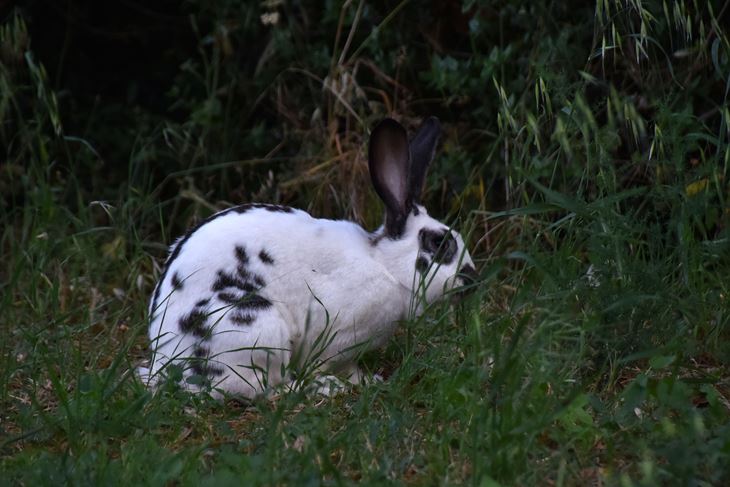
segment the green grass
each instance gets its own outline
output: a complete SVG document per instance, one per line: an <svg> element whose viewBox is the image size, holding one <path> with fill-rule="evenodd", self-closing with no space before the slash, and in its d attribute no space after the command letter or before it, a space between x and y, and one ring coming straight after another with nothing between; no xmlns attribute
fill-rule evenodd
<svg viewBox="0 0 730 487"><path fill-rule="evenodd" d="M359 3L318 8L219 0L184 4L198 40L160 96L168 106L162 115L131 94L126 102L69 91L34 54L34 39L20 13L7 15L0 34L0 251L0 485L140 485L401 484L432 485L726 485L730 480L730 164L728 94L730 66L726 2L599 1L594 4L539 1L468 1L437 12L431 2ZM427 186L428 207L467 234L482 277L476 292L457 305L436 304L421 318L405 322L385 349L364 355L362 366L387 378L328 398L297 392L250 404L189 395L168 384L153 396L131 372L147 357L146 308L168 244L188 226L226 205L254 200L292 204L319 216L353 218L371 229L379 224L380 211L368 183L365 159L367 127L392 112L412 128L419 118L435 112L444 124L444 138ZM263 26L259 16L269 10L282 15L276 26ZM69 78L95 75L91 66Z"/></svg>

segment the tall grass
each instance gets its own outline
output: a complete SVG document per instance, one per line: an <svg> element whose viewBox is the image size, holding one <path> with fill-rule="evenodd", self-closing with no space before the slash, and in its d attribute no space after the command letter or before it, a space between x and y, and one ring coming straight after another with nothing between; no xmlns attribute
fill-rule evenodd
<svg viewBox="0 0 730 487"><path fill-rule="evenodd" d="M131 90L124 100L71 89L83 77L105 82L90 64L81 72L65 73L35 51L43 40L32 4L6 15L0 31L0 229L0 484L19 484L372 484L587 485L726 484L730 476L729 287L730 255L728 194L730 50L727 2L604 0L594 2L507 1L332 3L323 7L284 2L215 1L186 3L174 14L186 19L193 47L176 46L183 63L166 65L176 73L153 103ZM386 348L362 357L364 368L387 379L326 398L299 391L249 405L187 394L170 384L153 396L129 372L147 357L146 305L169 243L189 225L227 205L255 200L291 204L323 217L351 218L372 229L380 224L380 208L369 187L365 151L368 127L383 116L394 115L411 127L430 113L440 116L446 132L424 196L430 211L467 233L482 277L476 293L457 305L438 304L420 318L406 322Z"/></svg>

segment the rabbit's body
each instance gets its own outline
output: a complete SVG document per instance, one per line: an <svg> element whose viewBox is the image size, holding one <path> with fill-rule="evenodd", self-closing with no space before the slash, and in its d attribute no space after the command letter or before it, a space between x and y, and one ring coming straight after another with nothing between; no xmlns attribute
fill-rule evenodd
<svg viewBox="0 0 730 487"><path fill-rule="evenodd" d="M380 246L373 244L377 238L351 222L315 219L303 211L275 206L245 205L216 214L172 247L167 269L151 304L150 338L155 346L153 374L174 359L187 359L193 364L185 374L207 376L225 390L250 396L265 383L281 382L280 365L289 366L293 353L305 358L312 353L309 346L320 335L327 346L318 351L317 360L323 361L334 373L350 364L360 345L380 347L393 332L395 322L404 316L410 302L411 290L401 285L385 266ZM254 376L253 371L245 367L267 362L269 377L249 377L249 385L228 368L243 369L245 375Z"/></svg>
<svg viewBox="0 0 730 487"><path fill-rule="evenodd" d="M197 226L173 245L166 267L151 300L149 333L154 353L148 377L152 381L171 364L181 364L186 387L196 391L206 381L219 390L251 397L274 385L291 380L291 371L313 359L321 373L340 374L354 383L362 378L354 360L363 350L382 346L394 331L396 325L411 309L419 282L432 282L424 291L427 302L439 298L446 290L464 283L456 274L474 269L460 236L429 216L425 209L401 195L402 209L397 215L383 188L373 181L388 210L386 225L372 234L352 222L316 219L303 211L277 205L249 204L222 211Z"/></svg>

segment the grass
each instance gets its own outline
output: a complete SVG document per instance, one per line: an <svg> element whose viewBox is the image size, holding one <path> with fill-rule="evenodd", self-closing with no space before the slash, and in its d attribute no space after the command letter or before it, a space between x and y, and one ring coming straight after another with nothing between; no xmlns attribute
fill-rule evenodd
<svg viewBox="0 0 730 487"><path fill-rule="evenodd" d="M0 139L4 158L0 168L0 485L94 484L191 485L349 484L608 485L725 485L730 479L730 305L729 111L730 47L725 29L727 3L608 1L576 5L549 1L467 2L437 11L430 2L348 2L319 11L286 3L251 6L231 0L187 3L182 16L196 42L165 66L177 73L160 96L168 104L162 111L130 90L124 102L67 88L94 71L48 73L34 46L43 51L43 36L32 29L33 8L8 14L0 32ZM297 392L249 405L189 395L169 384L153 396L130 372L148 356L145 310L169 242L196 221L229 204L258 200L291 204L323 217L350 217L372 229L380 223L380 210L366 180L365 129L390 112L412 126L420 116L436 113L446 131L425 195L430 209L467 233L482 278L477 290L459 305L435 304L423 317L405 322L386 348L363 356L362 366L387 378L328 398ZM275 25L263 25L261 13L280 13Z"/></svg>

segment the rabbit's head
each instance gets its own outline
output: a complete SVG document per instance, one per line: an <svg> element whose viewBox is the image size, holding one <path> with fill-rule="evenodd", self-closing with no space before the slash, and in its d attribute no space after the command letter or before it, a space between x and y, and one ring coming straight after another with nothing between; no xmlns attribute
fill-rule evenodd
<svg viewBox="0 0 730 487"><path fill-rule="evenodd" d="M404 127L392 119L386 119L379 123L371 135L369 145L369 167L373 185L385 206L385 223L375 234L374 244L382 253L384 264L401 285L414 291L425 289L425 297L430 303L450 290L473 284L476 277L474 265L461 235L452 228L429 216L425 208L418 203L429 164L433 158L440 134L440 125L438 119L432 117L426 120L409 143Z"/></svg>

